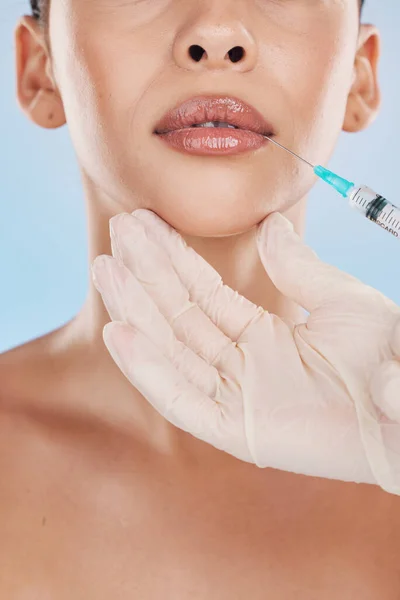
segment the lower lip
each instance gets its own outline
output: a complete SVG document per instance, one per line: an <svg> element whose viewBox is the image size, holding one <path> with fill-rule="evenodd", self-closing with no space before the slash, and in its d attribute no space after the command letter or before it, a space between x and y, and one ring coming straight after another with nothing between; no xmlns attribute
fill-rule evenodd
<svg viewBox="0 0 400 600"><path fill-rule="evenodd" d="M170 146L177 150L197 155L234 155L255 150L265 145L269 141L262 135L246 130L216 127L188 128L176 130L166 133L156 135Z"/></svg>

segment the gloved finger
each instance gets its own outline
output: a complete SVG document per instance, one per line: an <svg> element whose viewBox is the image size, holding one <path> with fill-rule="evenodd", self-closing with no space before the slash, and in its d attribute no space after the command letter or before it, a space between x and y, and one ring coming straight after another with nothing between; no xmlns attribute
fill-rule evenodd
<svg viewBox="0 0 400 600"><path fill-rule="evenodd" d="M132 272L153 300L172 327L177 338L212 365L216 356L220 355L223 350L232 344L232 340L221 331L189 296L189 293L177 274L169 258L163 249L148 238L143 223L129 214L124 213L114 216L110 221L110 228L113 251Z"/></svg>
<svg viewBox="0 0 400 600"><path fill-rule="evenodd" d="M160 312L153 300L128 268L123 264L118 264L114 258L106 255L99 255L94 261L92 266L93 280L96 287L101 294L108 313L113 321L124 321L142 332L186 378L190 382L210 398L214 398L217 392L219 376L217 369L210 365L176 338L171 326Z"/></svg>
<svg viewBox="0 0 400 600"><path fill-rule="evenodd" d="M177 231L152 211L145 209L137 209L130 215L143 222L148 237L160 246L167 253L176 272L187 290L191 298L221 331L233 341L237 341L250 322L264 310L228 286L224 284L219 273L201 256L192 248L187 243Z"/></svg>
<svg viewBox="0 0 400 600"><path fill-rule="evenodd" d="M162 416L175 426L189 433L206 442L217 439L216 435L219 430L220 405L208 397L189 382L145 335L130 325L119 322L112 322L105 325L103 332L103 339L113 359L127 378Z"/></svg>
<svg viewBox="0 0 400 600"><path fill-rule="evenodd" d="M385 361L376 368L370 380L369 386L373 402L388 418L400 424L400 361L396 360L389 361Z"/></svg>
<svg viewBox="0 0 400 600"><path fill-rule="evenodd" d="M374 288L363 283L356 278L332 265L326 263L321 260L313 249L306 245L294 230L290 221L278 212L269 214L259 228L259 234L257 240L257 245L260 257L266 271L276 287L285 295L296 302L310 313L323 306L344 298L348 311L349 297L353 299L354 312L357 316L357 298L365 299L367 292L381 301L388 309L398 313L398 306Z"/></svg>

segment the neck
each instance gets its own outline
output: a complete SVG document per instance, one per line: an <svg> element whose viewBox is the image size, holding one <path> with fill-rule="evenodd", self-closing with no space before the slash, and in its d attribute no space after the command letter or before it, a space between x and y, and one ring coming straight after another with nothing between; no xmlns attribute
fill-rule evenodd
<svg viewBox="0 0 400 600"><path fill-rule="evenodd" d="M110 319L100 295L93 284L89 267L89 285L87 297L79 313L59 332L63 341L58 340L58 347L64 347L70 358L67 363L74 376L70 378L80 395L87 397L96 396L95 402L100 410L110 411L110 398L118 397L118 406L126 408L121 411L121 417L132 419L137 433L149 442L149 433L156 436L158 447L162 439L169 449L181 433L161 417L119 370L109 355L102 338L103 327ZM304 322L306 318L304 310L277 290L265 271L258 254L255 237L257 230L256 224L251 230L233 236L216 238L202 238L181 234L189 245L219 272L225 284L236 290L255 304L284 319L289 319L297 323ZM125 207L106 204L91 184L84 177L84 185L87 202L87 211L89 238L89 265L100 254L112 254L109 233L109 219L120 212L131 212L140 206ZM303 237L306 202L306 196L289 210L283 213L293 224L296 232ZM117 410L113 401L111 410ZM80 382L75 374L80 372Z"/></svg>

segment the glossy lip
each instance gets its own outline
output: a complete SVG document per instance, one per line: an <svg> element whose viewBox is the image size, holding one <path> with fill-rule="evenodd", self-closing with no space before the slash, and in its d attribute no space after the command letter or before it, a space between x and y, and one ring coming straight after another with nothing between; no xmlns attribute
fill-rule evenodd
<svg viewBox="0 0 400 600"><path fill-rule="evenodd" d="M236 97L230 96L197 96L189 99L166 113L162 119L156 124L154 134L161 134L183 129L189 128L193 125L213 121L225 122L241 129L253 132L262 135L274 136L275 132L273 126L265 120L261 113L252 106Z"/></svg>
<svg viewBox="0 0 400 600"><path fill-rule="evenodd" d="M166 143L172 148L178 151L196 155L200 155L223 156L241 154L249 151L254 151L264 146L268 143L268 139L261 135L248 130L216 127L208 128L193 128L189 127L171 131L157 135L159 139Z"/></svg>

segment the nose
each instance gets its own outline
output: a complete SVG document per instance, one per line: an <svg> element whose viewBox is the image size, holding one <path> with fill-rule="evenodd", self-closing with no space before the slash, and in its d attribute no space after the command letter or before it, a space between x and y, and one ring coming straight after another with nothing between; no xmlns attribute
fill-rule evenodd
<svg viewBox="0 0 400 600"><path fill-rule="evenodd" d="M240 19L232 17L228 13L222 18L220 13L218 19L212 16L211 11L206 15L196 21L191 20L191 24L178 32L173 47L173 57L177 65L183 69L200 71L209 70L224 70L229 69L242 72L253 69L257 60L257 45L252 35Z"/></svg>

